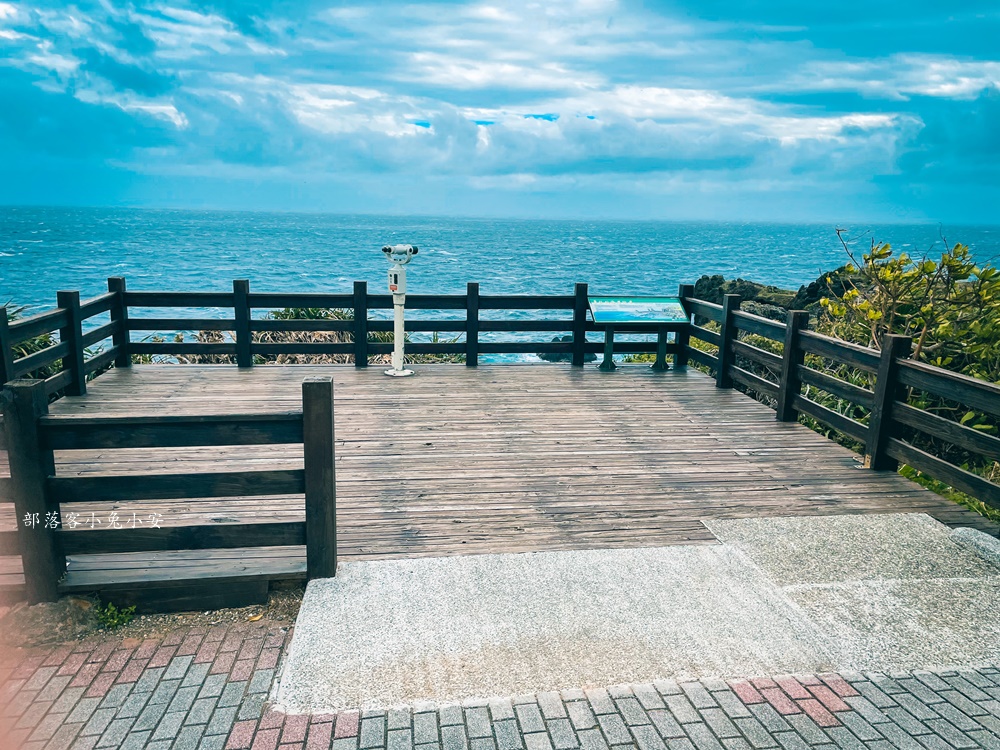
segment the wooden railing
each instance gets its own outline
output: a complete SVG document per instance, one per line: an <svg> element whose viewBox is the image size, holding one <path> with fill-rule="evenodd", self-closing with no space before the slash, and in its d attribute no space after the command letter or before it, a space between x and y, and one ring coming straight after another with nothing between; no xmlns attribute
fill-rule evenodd
<svg viewBox="0 0 1000 750"><path fill-rule="evenodd" d="M5 428L11 465L13 497L19 529L0 536L3 553L22 555L28 601L53 601L69 555L306 545L307 578L334 576L337 566L333 399L333 379L328 376L305 379L302 390L302 412L182 417L49 416L46 382L25 380L9 383L4 391ZM303 469L141 475L59 476L52 452L162 448L282 444L303 444ZM303 494L305 521L177 525L166 520L162 526L142 512L141 501L192 498L252 497ZM106 517L88 531L86 521L67 523L76 502L99 501L114 508L116 527Z"/></svg>
<svg viewBox="0 0 1000 750"><path fill-rule="evenodd" d="M1000 418L1000 386L909 359L911 342L907 336L886 335L878 351L809 331L807 312L791 310L784 324L742 311L738 295L726 295L721 305L686 297L685 304L694 317L689 336L718 348L716 355L692 346L687 357L713 371L718 387L731 387L735 383L762 396L775 407L778 421L796 421L800 412L863 445L865 466L880 470L894 470L903 462L935 479L1000 509L1000 485L913 444L915 437L932 436L990 461L1000 461L1000 438L907 403L909 389L960 404L969 409ZM868 424L834 410L803 393L803 386L809 386L864 410ZM839 367L870 374L868 388L829 374ZM783 345L779 355L741 339L739 334L751 334ZM832 364L825 372L809 365L808 353ZM718 332L699 324L705 319L719 323Z"/></svg>
<svg viewBox="0 0 1000 750"><path fill-rule="evenodd" d="M392 310L391 294L368 294L367 282L356 282L350 294L302 293L251 293L249 280L234 280L232 292L151 292L127 290L124 278L111 278L108 293L75 307L72 293L60 293L60 308L8 324L6 314L0 314L0 348L6 360L0 371L0 384L29 375L62 360L61 370L45 380L48 393L84 394L88 375L112 365L127 368L135 356L190 357L228 357L240 367L253 367L255 356L270 357L281 355L348 355L357 367L367 367L372 356L391 354L393 344L372 340L372 334L392 331L392 320L371 317L370 311ZM603 343L587 340L587 334L597 329L587 315L587 284L576 284L573 295L482 295L477 283L469 283L464 295L406 295L407 311L451 311L455 317L432 319L409 316L404 327L408 333L453 333L458 340L408 342L408 354L463 355L467 366L477 366L481 355L552 354L567 356L575 365L583 365L586 355L602 352ZM348 311L351 319L269 319L253 314L288 308L321 308ZM260 333L336 332L349 334L345 342L262 341ZM205 331L229 332L231 341L146 341L152 332ZM41 352L15 359L15 346L39 335L58 331L58 339ZM204 309L233 311L222 317L149 316L148 309ZM617 341L614 351L620 354L655 353L656 341ZM500 339L494 333L553 333L542 340ZM84 333L80 323L99 313L110 313L110 321ZM490 313L524 313L530 311L554 314L536 318L505 317L493 320ZM112 346L86 359L85 348L111 338ZM680 347L675 341L668 346L668 354L676 354ZM571 337L569 341L552 341L557 334Z"/></svg>

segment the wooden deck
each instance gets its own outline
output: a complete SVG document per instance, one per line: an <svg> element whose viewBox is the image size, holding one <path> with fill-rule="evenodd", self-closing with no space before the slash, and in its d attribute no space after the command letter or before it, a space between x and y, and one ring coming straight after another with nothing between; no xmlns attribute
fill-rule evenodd
<svg viewBox="0 0 1000 750"><path fill-rule="evenodd" d="M342 560L420 556L715 543L702 519L923 511L949 525L967 525L997 532L988 521L923 489L895 473L864 470L849 451L800 425L775 422L774 412L738 391L716 389L714 380L694 370L655 373L645 366L622 367L612 374L560 365L420 366L415 378L389 380L376 368L183 366L153 365L111 371L91 383L87 396L63 398L50 406L53 418L86 415L195 415L300 410L302 381L307 375L334 374L336 393L338 543ZM281 579L305 577L304 547L266 548L73 556L62 591L125 589L137 582L169 575ZM57 476L74 476L302 468L302 445L56 451ZM222 524L305 519L301 494L270 497L109 502L98 497L62 508L81 514L79 518L162 514L162 525ZM2 524L12 527L12 507L6 504Z"/></svg>

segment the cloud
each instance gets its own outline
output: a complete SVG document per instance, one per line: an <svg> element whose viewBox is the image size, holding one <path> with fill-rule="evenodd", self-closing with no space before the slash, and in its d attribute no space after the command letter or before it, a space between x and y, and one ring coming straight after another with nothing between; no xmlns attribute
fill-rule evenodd
<svg viewBox="0 0 1000 750"><path fill-rule="evenodd" d="M977 0L950 16L928 0L907 7L878 0L823 11L797 3L635 3L611 0L556 0L537 2L349 2L332 6L321 0L139 0L129 5L83 0L77 6L42 0L32 6L0 1L0 86L13 106L0 116L0 131L24 164L34 155L96 162L126 173L253 181L280 193L290 181L319 185L341 179L372 185L399 179L448 184L447 193L545 190L571 205L578 188L606 192L612 206L629 184L669 193L708 185L719 191L804 190L894 191L885 201L909 199L905 182L995 179L999 61L985 37L998 28L997 13ZM874 37L865 31L881 26L895 31Z"/></svg>

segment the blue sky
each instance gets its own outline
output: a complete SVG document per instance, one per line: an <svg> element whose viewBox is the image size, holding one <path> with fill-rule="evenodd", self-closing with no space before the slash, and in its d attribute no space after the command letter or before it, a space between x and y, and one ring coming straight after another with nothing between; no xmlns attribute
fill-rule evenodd
<svg viewBox="0 0 1000 750"><path fill-rule="evenodd" d="M619 2L600 0L495 3L341 2L273 0L41 3L0 1L0 203L143 206L500 216L761 220L1000 222L1000 4L989 2L893 1Z"/></svg>

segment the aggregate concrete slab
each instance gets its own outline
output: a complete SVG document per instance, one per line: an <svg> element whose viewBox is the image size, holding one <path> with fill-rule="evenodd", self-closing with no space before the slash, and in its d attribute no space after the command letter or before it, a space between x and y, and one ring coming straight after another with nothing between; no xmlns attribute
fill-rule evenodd
<svg viewBox="0 0 1000 750"><path fill-rule="evenodd" d="M989 578L1000 574L1000 570L970 549L955 542L951 530L925 514L868 514L815 517L764 518L704 522L721 541L743 551L779 585L814 584L870 580L914 580L959 577L966 578Z"/></svg>
<svg viewBox="0 0 1000 750"><path fill-rule="evenodd" d="M442 702L662 678L745 677L784 673L972 666L1000 660L1000 570L969 545L956 542L947 528L923 514L882 515L716 521L709 524L721 545L475 556L343 564L336 577L309 583L277 696L278 705L292 712L323 712L427 701Z"/></svg>
<svg viewBox="0 0 1000 750"><path fill-rule="evenodd" d="M820 632L737 550L723 546L702 546L493 555L343 564L335 579L314 580L308 586L276 701L284 708L301 713L384 706L421 700L447 701L652 679L665 675L686 676L821 670L831 667Z"/></svg>

